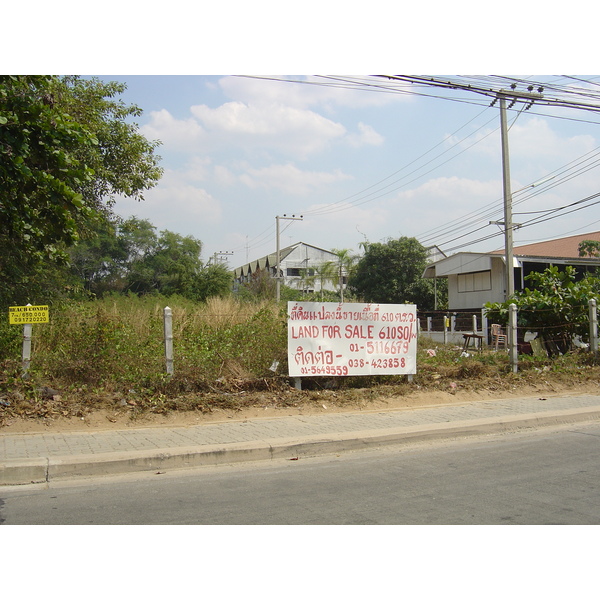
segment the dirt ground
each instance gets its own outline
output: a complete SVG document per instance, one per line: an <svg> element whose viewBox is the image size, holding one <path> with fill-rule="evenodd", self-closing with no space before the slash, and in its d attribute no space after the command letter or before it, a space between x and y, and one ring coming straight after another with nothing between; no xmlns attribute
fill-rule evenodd
<svg viewBox="0 0 600 600"><path fill-rule="evenodd" d="M166 414L147 414L133 417L131 413L123 410L96 410L82 417L39 419L12 418L0 428L0 436L4 434L61 432L175 426L190 426L204 423L236 421L260 418L273 418L290 415L301 415L392 410L407 410L438 405L459 404L485 400L530 397L546 398L559 395L600 394L600 383L593 381L569 383L542 381L544 382L499 389L481 387L477 390L449 386L444 390L420 390L416 385L414 390L403 391L401 395L396 394L393 389L375 393L371 390L354 390L350 398L341 391L324 390L307 395L292 388L285 393L291 394L286 406L278 406L277 399L268 393L256 393L249 407L233 410L215 409L210 412L181 412L173 411Z"/></svg>

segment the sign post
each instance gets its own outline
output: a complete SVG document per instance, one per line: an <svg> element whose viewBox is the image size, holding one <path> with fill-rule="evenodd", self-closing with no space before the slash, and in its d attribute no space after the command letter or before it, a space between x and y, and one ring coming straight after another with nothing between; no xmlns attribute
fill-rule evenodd
<svg viewBox="0 0 600 600"><path fill-rule="evenodd" d="M25 306L13 306L9 307L9 324L23 325L22 363L23 377L27 377L31 359L32 324L37 323L45 323L49 322L49 311L47 305L43 305L33 306L29 304Z"/></svg>
<svg viewBox="0 0 600 600"><path fill-rule="evenodd" d="M288 355L289 375L294 378L309 376L338 376L416 374L417 337L418 329L415 305L299 302L288 302Z"/></svg>

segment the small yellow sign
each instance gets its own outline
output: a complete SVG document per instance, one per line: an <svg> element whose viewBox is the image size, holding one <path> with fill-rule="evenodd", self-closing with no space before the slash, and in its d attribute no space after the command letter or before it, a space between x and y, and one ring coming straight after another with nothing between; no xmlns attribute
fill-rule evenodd
<svg viewBox="0 0 600 600"><path fill-rule="evenodd" d="M34 306L29 305L25 306L13 306L9 307L9 323L19 325L24 324L49 323L49 312L48 305L42 305Z"/></svg>

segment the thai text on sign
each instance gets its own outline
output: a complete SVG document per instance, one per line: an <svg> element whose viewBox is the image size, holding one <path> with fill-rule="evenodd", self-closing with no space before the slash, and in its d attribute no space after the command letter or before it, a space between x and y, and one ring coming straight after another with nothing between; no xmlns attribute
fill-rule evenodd
<svg viewBox="0 0 600 600"><path fill-rule="evenodd" d="M13 306L9 307L9 324L26 324L45 323L49 322L49 311L47 305L42 305L34 306L28 305L26 306Z"/></svg>
<svg viewBox="0 0 600 600"><path fill-rule="evenodd" d="M333 376L416 374L417 326L416 305L343 303L288 302L288 353L289 375L294 377L326 375Z"/></svg>

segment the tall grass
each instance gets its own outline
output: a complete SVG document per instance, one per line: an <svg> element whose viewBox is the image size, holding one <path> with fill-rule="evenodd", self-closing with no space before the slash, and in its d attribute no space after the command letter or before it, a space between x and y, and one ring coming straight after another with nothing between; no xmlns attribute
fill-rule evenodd
<svg viewBox="0 0 600 600"><path fill-rule="evenodd" d="M49 324L34 325L30 380L22 380L20 365L22 328L0 323L0 424L11 416L78 415L82 411L103 407L117 408L125 406L134 411L210 410L214 407L239 407L242 403L254 401L246 391L259 390L277 391L278 402L295 401L296 394L290 394L287 375L287 320L284 308L272 302L256 304L227 299L198 304L181 297L134 297L115 296L92 302L72 302L60 307L51 307ZM418 368L410 389L433 390L493 388L503 389L519 380L545 384L549 375L570 381L597 381L600 370L592 353L578 353L556 360L522 357L518 375L510 373L507 354L500 352L482 352L463 358L459 348L452 345L431 346L431 342L420 339L417 355ZM394 394L402 394L408 385L404 376L374 376L339 378L334 382L325 378L309 378L302 383L305 391L335 388L340 403L345 397L343 391L371 388L374 395L379 386L395 386ZM167 376L164 353L163 310L168 304L173 314L174 376ZM48 385L59 391L49 402L39 391ZM269 369L275 360L280 364L276 373Z"/></svg>
<svg viewBox="0 0 600 600"><path fill-rule="evenodd" d="M232 299L212 299L203 305L178 297L129 297L116 296L93 302L73 302L51 312L50 323L34 326L31 373L62 386L99 386L115 388L144 385L152 387L161 382L165 385L164 333L163 310L169 304L173 313L173 320L175 384L201 389L208 387L216 381L233 378L259 378L273 375L269 368L274 360L284 363L287 355L285 317L273 303L256 304L242 303ZM6 358L18 358L20 351L19 340L12 330L0 346Z"/></svg>

